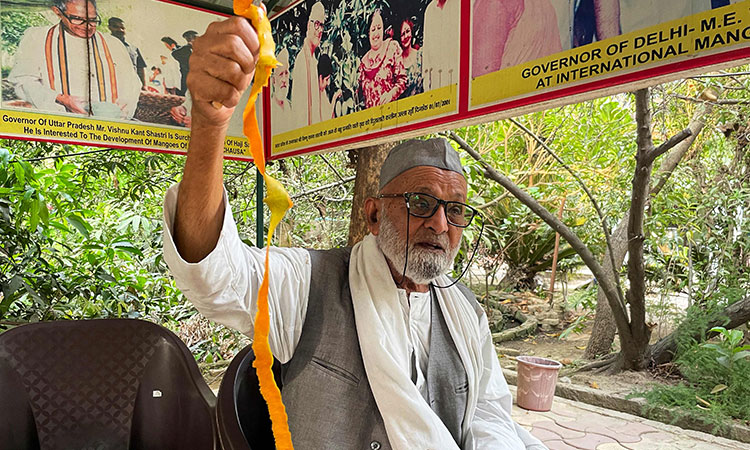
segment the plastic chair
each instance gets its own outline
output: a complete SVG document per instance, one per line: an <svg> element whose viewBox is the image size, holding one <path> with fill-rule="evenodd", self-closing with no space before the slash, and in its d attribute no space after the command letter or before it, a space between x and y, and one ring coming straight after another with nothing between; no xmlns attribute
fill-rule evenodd
<svg viewBox="0 0 750 450"><path fill-rule="evenodd" d="M235 356L223 377L217 397L216 415L219 438L222 447L226 450L259 450L274 449L275 447L267 405L260 393L256 372L252 365L254 354L249 344ZM281 387L280 365L278 361L274 360L273 370L277 384Z"/></svg>
<svg viewBox="0 0 750 450"><path fill-rule="evenodd" d="M19 326L0 335L0 447L10 449L215 449L216 441L213 413L216 399L202 377L193 357L183 342L169 330L145 321L124 319L46 322Z"/></svg>

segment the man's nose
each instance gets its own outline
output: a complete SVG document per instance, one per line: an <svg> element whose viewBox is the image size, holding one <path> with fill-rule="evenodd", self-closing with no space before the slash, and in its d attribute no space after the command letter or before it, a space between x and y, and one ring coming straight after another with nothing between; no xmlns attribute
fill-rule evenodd
<svg viewBox="0 0 750 450"><path fill-rule="evenodd" d="M437 211L430 217L425 220L424 225L428 228L432 230L437 234L442 234L448 231L449 224L448 224L446 215L445 214L445 210L443 205L438 205Z"/></svg>

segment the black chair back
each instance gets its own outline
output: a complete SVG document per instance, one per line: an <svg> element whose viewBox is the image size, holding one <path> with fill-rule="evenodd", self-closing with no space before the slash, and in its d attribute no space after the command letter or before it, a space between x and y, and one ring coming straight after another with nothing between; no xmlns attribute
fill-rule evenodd
<svg viewBox="0 0 750 450"><path fill-rule="evenodd" d="M222 447L226 450L260 450L275 449L275 447L267 405L260 393L256 371L252 366L254 359L254 354L249 344L234 357L223 378L218 392L216 412L218 433ZM274 359L273 370L276 382L281 387L280 364Z"/></svg>
<svg viewBox="0 0 750 450"><path fill-rule="evenodd" d="M149 322L127 319L44 322L19 326L0 335L0 446L9 449L215 449L216 441L213 415L216 399L201 375L194 358L181 340L169 330Z"/></svg>

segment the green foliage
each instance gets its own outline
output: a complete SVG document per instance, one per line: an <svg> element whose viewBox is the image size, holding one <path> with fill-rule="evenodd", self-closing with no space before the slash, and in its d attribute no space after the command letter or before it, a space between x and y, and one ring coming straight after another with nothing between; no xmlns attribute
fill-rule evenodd
<svg viewBox="0 0 750 450"><path fill-rule="evenodd" d="M569 106L552 111L530 114L518 120L548 144L584 181L597 198L612 228L616 217L624 212L628 203L623 193L628 187L634 145L632 123L624 95ZM564 201L563 222L574 230L595 253L603 253L604 241L601 226L591 203L576 180L534 140L509 122L502 121L465 128L461 133L495 169L505 174L554 214ZM555 233L539 218L497 184L486 179L483 168L471 158L463 161L468 170L470 202L479 206L487 222L480 261L494 283L494 270L507 264L505 278L499 283L505 288L531 288L535 273L551 268ZM564 240L560 242L559 266L570 271L582 262Z"/></svg>
<svg viewBox="0 0 750 450"><path fill-rule="evenodd" d="M16 10L5 10L0 13L0 21L3 25L0 28L0 42L2 42L0 49L4 53L8 55L14 55L20 41L26 29L30 27L48 24L48 20L40 13L27 10L20 11Z"/></svg>
<svg viewBox="0 0 750 450"><path fill-rule="evenodd" d="M169 155L106 149L93 154L52 158L56 155L93 151L82 147L8 140L0 143L0 330L29 321L118 317L132 317L150 320L179 332L199 360L209 362L233 355L244 342L237 334L216 325L191 325L197 313L176 287L162 258L162 203L166 189L171 186L182 169L183 158ZM287 244L317 248L346 245L352 183L297 199L297 206L285 222L288 233ZM242 238L255 244L255 170L251 163L226 161L225 166L225 184ZM318 184L327 184L337 177L320 155L274 163L268 170L276 170L294 195ZM335 167L345 166L346 154L325 157ZM352 173L342 167L339 171L344 178Z"/></svg>
<svg viewBox="0 0 750 450"><path fill-rule="evenodd" d="M740 345L744 337L743 332L737 329L728 330L723 327L714 327L709 331L719 333L720 339L720 343L703 343L702 348L713 349L716 353L716 361L728 370L730 376L733 372L733 367L738 361L750 358L750 345Z"/></svg>
<svg viewBox="0 0 750 450"><path fill-rule="evenodd" d="M675 362L686 381L674 386L664 385L658 386L647 392L641 392L633 395L646 397L647 403L646 412L653 412L656 406L674 407L676 415L689 417L718 428L725 426L732 419L750 421L750 361L746 355L737 357L728 366L723 358L730 354L737 355L746 350L731 352L740 348L737 344L733 347L723 338L720 344L707 343L697 344L683 352ZM741 338L742 333L738 330L731 330L738 332Z"/></svg>
<svg viewBox="0 0 750 450"><path fill-rule="evenodd" d="M564 340L572 333L579 333L583 332L588 321L593 317L596 305L597 297L597 286L593 285L584 289L580 289L573 292L567 299L567 309L580 312L580 315L560 334L559 339Z"/></svg>
<svg viewBox="0 0 750 450"><path fill-rule="evenodd" d="M126 172L134 172L136 160L123 152L124 158L108 157L100 175L110 175L92 180L92 165L100 166L101 159L87 158L77 164L60 159L32 163L22 159L25 154L53 150L52 146L45 144L29 144L6 141L7 148L0 150L0 211L0 281L3 287L3 298L0 304L0 319L15 322L71 318L116 317L146 317L160 321L182 317L185 310L181 295L166 274L166 267L161 259L159 237L161 226L156 204L128 204L140 189L149 185L136 177L128 177ZM96 202L107 182L120 176L124 187L134 181L140 188L129 186L123 197Z"/></svg>

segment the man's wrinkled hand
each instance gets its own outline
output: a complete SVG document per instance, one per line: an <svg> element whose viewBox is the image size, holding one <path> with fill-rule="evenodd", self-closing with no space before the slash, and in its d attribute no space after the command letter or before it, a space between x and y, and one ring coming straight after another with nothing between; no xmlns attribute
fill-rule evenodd
<svg viewBox="0 0 750 450"><path fill-rule="evenodd" d="M187 79L187 84L193 100L192 117L193 126L226 127L244 91L249 85L253 76L259 49L258 36L249 22L242 17L233 17L226 20L210 24L204 35L198 37L193 43L193 50L190 60L190 69ZM224 106L216 109L216 103Z"/></svg>

